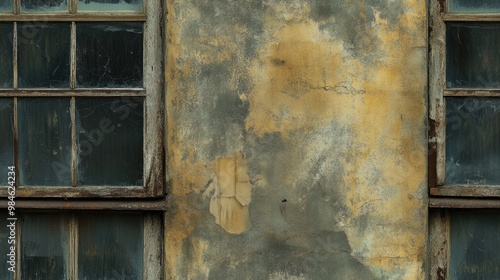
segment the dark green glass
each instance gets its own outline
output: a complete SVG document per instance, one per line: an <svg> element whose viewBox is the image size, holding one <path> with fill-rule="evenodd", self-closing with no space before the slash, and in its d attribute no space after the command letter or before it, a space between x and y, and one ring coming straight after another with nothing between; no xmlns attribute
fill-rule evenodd
<svg viewBox="0 0 500 280"><path fill-rule="evenodd" d="M77 23L76 29L77 43L76 55L77 59L76 66L76 81L78 87L89 88L125 88L129 87L138 88L142 88L143 70L143 25L140 23Z"/></svg>
<svg viewBox="0 0 500 280"><path fill-rule="evenodd" d="M13 98L0 98L0 186L4 186L8 185L8 167L14 165L14 139L13 102Z"/></svg>
<svg viewBox="0 0 500 280"><path fill-rule="evenodd" d="M485 184L500 185L500 99L492 98L446 98L446 177L445 182L448 184Z"/></svg>
<svg viewBox="0 0 500 280"><path fill-rule="evenodd" d="M450 279L472 280L481 279L500 279L500 212L496 211L459 211L451 213L450 252Z"/></svg>
<svg viewBox="0 0 500 280"><path fill-rule="evenodd" d="M21 12L47 12L64 11L68 11L68 9L67 0L21 0Z"/></svg>
<svg viewBox="0 0 500 280"><path fill-rule="evenodd" d="M500 56L500 23L488 22L481 22L477 23L471 22L466 23L458 22L447 23L446 32L446 84L448 88L500 88Z"/></svg>
<svg viewBox="0 0 500 280"><path fill-rule="evenodd" d="M78 148L78 185L135 186L143 186L143 98L122 97L124 98L77 98L76 103L77 142Z"/></svg>
<svg viewBox="0 0 500 280"><path fill-rule="evenodd" d="M451 0L449 4L449 8L450 12L465 13L489 13L500 12L500 1L496 0Z"/></svg>
<svg viewBox="0 0 500 280"><path fill-rule="evenodd" d="M71 186L71 133L70 102L69 98L18 98L19 154L19 168L18 177L20 185L51 186Z"/></svg>
<svg viewBox="0 0 500 280"><path fill-rule="evenodd" d="M43 214L22 214L21 233L22 238L21 243L21 279L31 280L32 279L69 279L68 269L70 261L69 258L69 216L51 213Z"/></svg>
<svg viewBox="0 0 500 280"><path fill-rule="evenodd" d="M0 41L0 88L13 88L13 23L0 23L0 35L4 39Z"/></svg>
<svg viewBox="0 0 500 280"><path fill-rule="evenodd" d="M79 215L78 263L78 279L128 279L141 280L143 267L143 216L139 214L108 214L104 215L98 214L93 214Z"/></svg>

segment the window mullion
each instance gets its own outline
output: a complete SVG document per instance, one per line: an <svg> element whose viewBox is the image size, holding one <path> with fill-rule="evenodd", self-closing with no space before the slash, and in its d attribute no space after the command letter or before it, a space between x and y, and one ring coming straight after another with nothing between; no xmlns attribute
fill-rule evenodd
<svg viewBox="0 0 500 280"><path fill-rule="evenodd" d="M69 254L69 279L78 279L78 224L77 215L74 213L72 213L70 221L69 234L70 243Z"/></svg>
<svg viewBox="0 0 500 280"><path fill-rule="evenodd" d="M72 186L76 188L78 180L77 175L77 149L76 128L76 116L75 111L76 113L75 104L75 97L71 97L70 107L71 129L71 178Z"/></svg>

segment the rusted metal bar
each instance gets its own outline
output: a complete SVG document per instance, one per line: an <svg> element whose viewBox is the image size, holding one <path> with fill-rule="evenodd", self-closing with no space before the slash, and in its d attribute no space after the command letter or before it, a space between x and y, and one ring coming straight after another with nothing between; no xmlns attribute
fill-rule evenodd
<svg viewBox="0 0 500 280"><path fill-rule="evenodd" d="M442 16L443 21L465 21L469 22L474 21L482 21L480 22L489 21L500 21L500 14L489 13L467 14L452 13L448 13L443 15Z"/></svg>

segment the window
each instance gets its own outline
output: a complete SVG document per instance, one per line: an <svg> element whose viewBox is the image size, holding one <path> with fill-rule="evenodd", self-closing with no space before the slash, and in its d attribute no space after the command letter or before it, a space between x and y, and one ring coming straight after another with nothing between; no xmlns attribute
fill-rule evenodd
<svg viewBox="0 0 500 280"><path fill-rule="evenodd" d="M165 210L165 192L163 130L162 15L161 0L0 0L0 87L0 186L1 206L0 220L8 224L9 213L7 209L9 201L15 201L15 230L0 226L0 279L162 279L162 220L161 211ZM15 233L15 272L8 271L9 237Z"/></svg>
<svg viewBox="0 0 500 280"><path fill-rule="evenodd" d="M430 210L430 279L500 279L500 271L498 267L500 260L500 80L500 2L493 0L439 0L430 2L429 72L429 166Z"/></svg>

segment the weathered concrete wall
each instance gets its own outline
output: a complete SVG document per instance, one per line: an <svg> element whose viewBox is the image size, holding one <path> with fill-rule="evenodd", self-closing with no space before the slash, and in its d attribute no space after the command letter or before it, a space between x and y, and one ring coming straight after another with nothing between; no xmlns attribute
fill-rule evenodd
<svg viewBox="0 0 500 280"><path fill-rule="evenodd" d="M166 273L168 279L424 279L427 210L426 169L426 1L410 0L288 0L166 0L167 95L166 100L168 136L169 211L166 215Z"/></svg>

